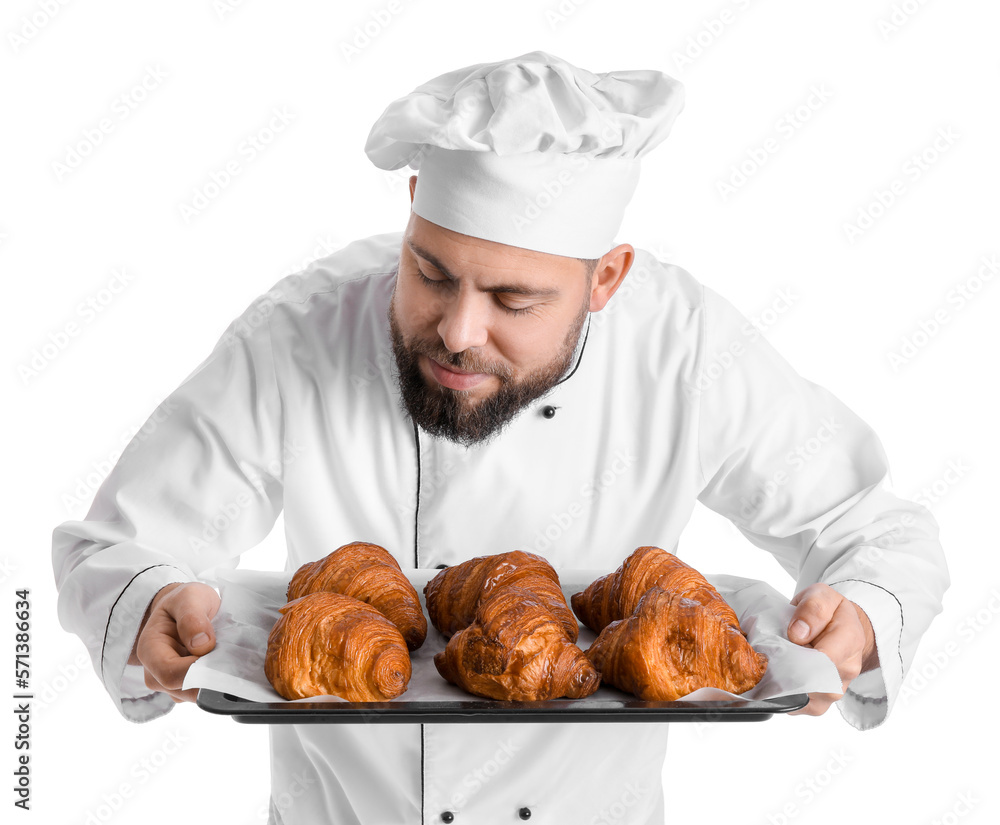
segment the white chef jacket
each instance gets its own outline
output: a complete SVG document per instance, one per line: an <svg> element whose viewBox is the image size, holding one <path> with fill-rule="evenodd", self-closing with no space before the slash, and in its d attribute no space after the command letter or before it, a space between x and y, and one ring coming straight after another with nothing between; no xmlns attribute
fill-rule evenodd
<svg viewBox="0 0 1000 825"><path fill-rule="evenodd" d="M207 581L266 537L284 507L288 573L350 541L365 540L387 547L404 569L453 564L477 556L519 549L541 554L557 568L614 568L637 547L651 544L675 551L696 499L730 519L750 542L772 553L800 588L825 581L867 611L875 632L881 667L857 678L838 706L848 722L863 730L883 721L949 582L935 520L927 509L886 491L887 457L874 431L830 392L798 375L733 305L682 269L637 249L632 270L604 310L590 315L578 339L572 369L547 395L523 410L494 442L467 448L417 430L401 407L386 315L403 235L396 231L360 240L279 281L232 322L212 352L154 412L103 483L85 520L66 521L53 531L53 559L61 624L84 640L98 674L122 715L133 721L153 720L175 707L170 696L145 688L142 667L126 664L143 613L156 591L169 582ZM520 822L527 807L533 825L663 821L662 773L667 724L503 724L271 725L271 823L436 823L448 811L457 825Z"/></svg>

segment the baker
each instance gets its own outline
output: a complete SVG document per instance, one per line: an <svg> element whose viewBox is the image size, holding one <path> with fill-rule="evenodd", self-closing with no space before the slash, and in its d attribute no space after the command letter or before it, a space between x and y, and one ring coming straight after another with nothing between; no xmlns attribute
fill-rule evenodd
<svg viewBox="0 0 1000 825"><path fill-rule="evenodd" d="M123 717L137 722L159 717L198 692L180 690L189 664L212 648L219 595L207 582L267 536L283 508L289 573L351 540L373 541L391 550L403 568L437 568L480 555L518 549L540 553L557 568L614 568L637 547L652 544L675 551L696 500L731 520L752 544L771 552L795 582L790 639L826 652L840 670L843 694L812 695L805 712L818 715L836 702L847 722L864 730L884 721L949 581L937 527L929 511L886 490L887 458L874 431L830 392L798 374L732 304L684 270L616 239L644 155L664 140L684 102L679 82L652 69L593 74L543 51L463 68L433 79L389 105L371 129L365 152L379 169L413 168L407 228L359 240L282 280L232 322L211 353L169 397L171 413L122 456L97 493L87 519L59 524L52 540L60 622L85 642L97 672ZM631 825L664 821L662 773L668 726L629 724L271 725L271 823L577 823L603 821L626 804ZM809 461L791 462L798 447L810 449ZM708 555L690 563L710 568Z"/></svg>

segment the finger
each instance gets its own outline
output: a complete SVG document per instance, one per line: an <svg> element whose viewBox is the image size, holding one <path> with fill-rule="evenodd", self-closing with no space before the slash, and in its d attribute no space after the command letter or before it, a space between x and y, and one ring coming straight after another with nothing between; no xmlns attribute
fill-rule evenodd
<svg viewBox="0 0 1000 825"><path fill-rule="evenodd" d="M848 686L860 673L865 643L864 631L856 611L851 603L845 600L838 607L827 626L813 639L811 646L827 655L837 667L845 692Z"/></svg>
<svg viewBox="0 0 1000 825"><path fill-rule="evenodd" d="M788 640L798 644L805 644L813 641L815 637L826 625L832 617L839 603L843 601L843 596L825 585L817 584L806 588L793 599L791 603L797 605L787 628Z"/></svg>
<svg viewBox="0 0 1000 825"><path fill-rule="evenodd" d="M818 716L824 714L832 704L841 698L843 694L815 693L809 693L809 703L804 707L798 710L790 712L789 715L801 715Z"/></svg>
<svg viewBox="0 0 1000 825"><path fill-rule="evenodd" d="M815 583L808 586L795 595L790 601L790 604L795 605L800 604L802 600L809 598L827 589L826 585L819 583Z"/></svg>
<svg viewBox="0 0 1000 825"><path fill-rule="evenodd" d="M215 633L211 620L217 614L220 604L220 598L214 589L202 583L194 583L172 593L162 602L164 610L174 621L177 627L177 637L189 652L197 656L203 655L215 647Z"/></svg>
<svg viewBox="0 0 1000 825"><path fill-rule="evenodd" d="M166 693L171 696L175 703L188 702L196 702L199 690L198 688L189 689L184 691L167 689L146 671L145 676L145 683L150 689Z"/></svg>
<svg viewBox="0 0 1000 825"><path fill-rule="evenodd" d="M153 624L148 634L144 633L137 650L138 657L147 674L151 675L164 690L179 690L188 669L198 657L189 653L176 635L176 629L172 622L167 621L161 624Z"/></svg>

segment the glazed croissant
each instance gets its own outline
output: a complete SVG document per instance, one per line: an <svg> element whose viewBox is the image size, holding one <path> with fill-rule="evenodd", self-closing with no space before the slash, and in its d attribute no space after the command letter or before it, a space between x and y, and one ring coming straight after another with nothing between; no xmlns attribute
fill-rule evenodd
<svg viewBox="0 0 1000 825"><path fill-rule="evenodd" d="M563 697L582 698L594 692L601 681L598 672L580 649L567 637L564 625L549 608L547 600L537 598L534 592L515 584L494 588L478 602L472 623L452 636L443 652L435 655L434 662L442 677L472 694L500 700L533 701Z"/></svg>
<svg viewBox="0 0 1000 825"><path fill-rule="evenodd" d="M409 650L415 650L423 644L427 631L427 622L420 605L418 592L404 574L393 556L379 545L363 542L354 542L334 550L324 558L301 566L293 576L288 587L286 597L290 601L313 592L328 591L356 598L371 605L388 618L401 632Z"/></svg>
<svg viewBox="0 0 1000 825"><path fill-rule="evenodd" d="M698 602L714 613L720 620L739 629L739 620L732 608L702 575L671 553L654 546L638 547L615 571L593 581L584 591L571 595L572 610L584 624L599 634L610 622L625 618L632 614L642 596L654 585Z"/></svg>
<svg viewBox="0 0 1000 825"><path fill-rule="evenodd" d="M514 585L531 591L535 599L549 610L562 627L569 641L576 642L579 632L578 622L566 602L556 572L545 559L537 555L520 551L513 551L489 556L477 557L445 569L428 582L424 589L426 604L432 624L446 636L450 637L473 622L479 600L488 596L496 589Z"/></svg>
<svg viewBox="0 0 1000 825"><path fill-rule="evenodd" d="M278 693L289 700L321 695L335 695L352 702L383 701L394 698L406 690L411 674L411 663L404 639L396 626L375 608L350 596L321 591L294 599L280 608L281 615L270 632L265 659L265 676Z"/></svg>
<svg viewBox="0 0 1000 825"><path fill-rule="evenodd" d="M738 695L752 688L760 681L767 667L767 657L753 649L738 628L722 620L718 612L696 601L654 585L641 598L633 614L624 619L612 622L603 629L585 654L600 672L602 681L646 700L673 701L701 687L716 687Z"/></svg>

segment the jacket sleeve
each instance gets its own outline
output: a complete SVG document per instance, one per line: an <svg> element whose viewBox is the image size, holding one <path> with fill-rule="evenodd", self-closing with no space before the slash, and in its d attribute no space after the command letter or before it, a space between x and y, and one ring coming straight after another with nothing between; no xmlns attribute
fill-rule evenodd
<svg viewBox="0 0 1000 825"><path fill-rule="evenodd" d="M856 678L837 705L848 722L862 731L882 724L891 708L923 634L942 606L942 597L950 582L937 524L927 508L894 495L888 488L889 470L884 448L873 430L828 390L800 376L734 306L708 287L704 287L704 340L697 374L688 387L699 399L699 448L702 490L698 501L731 520L750 542L770 552L795 581L795 593L815 582L826 583L865 610L875 631L880 666Z"/></svg>
<svg viewBox="0 0 1000 825"><path fill-rule="evenodd" d="M239 555L266 538L282 508L282 413L271 350L268 305L255 303L230 325L208 357L161 403L129 444L97 492L86 518L62 523L53 532L52 559L58 595L57 607L60 624L83 640L97 673L119 711L129 721L147 721L167 713L175 704L169 695L146 688L142 667L127 663L143 614L156 592L169 582L211 581L214 570L237 567Z"/></svg>

